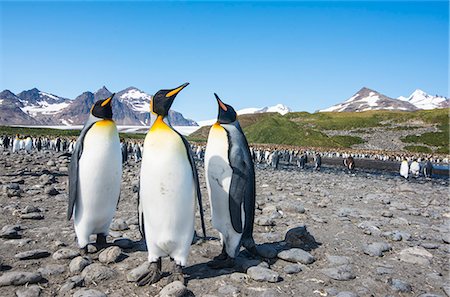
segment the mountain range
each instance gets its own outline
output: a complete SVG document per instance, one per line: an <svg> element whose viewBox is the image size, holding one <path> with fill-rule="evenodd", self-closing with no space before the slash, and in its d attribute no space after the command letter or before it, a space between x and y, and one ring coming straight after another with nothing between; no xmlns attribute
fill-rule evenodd
<svg viewBox="0 0 450 297"><path fill-rule="evenodd" d="M405 97L401 96L397 99L391 98L376 91L365 87L364 87L351 97L345 101L325 109L319 110L319 112L358 112L372 110L396 110L405 111L426 110L440 108L446 108L450 107L450 99L445 97L439 96L438 95L434 96L428 94L423 91L418 89L412 93L409 97Z"/></svg>
<svg viewBox="0 0 450 297"><path fill-rule="evenodd" d="M112 94L105 86L93 93L88 91L83 93L72 100L44 92L35 88L30 90L24 91L16 95L9 90L5 90L0 93L0 125L83 125L87 119L92 105L98 100L107 98ZM151 96L134 87L130 87L116 93L112 104L114 119L118 125L148 125L150 117L149 109L149 104ZM171 110L169 112L169 119L172 125L177 126L197 126L196 122L189 119L185 119L181 113Z"/></svg>
<svg viewBox="0 0 450 297"><path fill-rule="evenodd" d="M15 94L8 90L0 92L0 125L83 125L89 115L90 109L95 101L106 98L112 94L105 86L94 92L87 91L77 96L74 100L41 91L35 88ZM442 96L432 96L419 89L415 91L408 97L399 96L396 100L369 88L364 87L342 103L334 105L318 112L357 112L371 110L392 110L409 111L450 107L450 99ZM149 104L151 96L135 87L129 87L115 94L113 102L114 118L118 125L141 126L149 125ZM201 126L214 124L215 119L197 122L184 118L181 113L171 110L168 115L173 126ZM272 112L277 112L283 115L292 111L289 107L282 104L260 108L247 108L236 111L239 115Z"/></svg>

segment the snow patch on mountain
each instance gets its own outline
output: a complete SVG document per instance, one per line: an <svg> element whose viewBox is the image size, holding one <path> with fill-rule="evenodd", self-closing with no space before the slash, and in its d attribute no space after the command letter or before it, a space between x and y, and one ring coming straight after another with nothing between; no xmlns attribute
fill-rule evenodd
<svg viewBox="0 0 450 297"><path fill-rule="evenodd" d="M401 96L397 98L399 99L399 100L408 102L420 109L429 110L437 108L442 108L449 104L450 99L445 97L439 96L434 96L430 95L423 91L419 89L417 89L408 97Z"/></svg>
<svg viewBox="0 0 450 297"><path fill-rule="evenodd" d="M285 105L281 104L278 104L273 106L260 108L247 108L236 111L238 115L247 114L263 113L268 112L277 112L281 114L282 115L284 115L292 111L290 108Z"/></svg>
<svg viewBox="0 0 450 297"><path fill-rule="evenodd" d="M277 112L283 115L287 114L287 113L292 111L290 108L285 105L281 104L278 104L273 106L260 108L247 108L241 109L235 112L239 115L252 114L271 112ZM197 122L200 127L213 125L217 120L218 119L209 119L211 120L207 120L199 121Z"/></svg>
<svg viewBox="0 0 450 297"><path fill-rule="evenodd" d="M150 108L150 104L151 96L144 92L143 92L136 88L131 87L131 88L126 89L124 93L120 95L119 100L128 104L129 104L132 109L132 110L143 113L144 112L149 112Z"/></svg>

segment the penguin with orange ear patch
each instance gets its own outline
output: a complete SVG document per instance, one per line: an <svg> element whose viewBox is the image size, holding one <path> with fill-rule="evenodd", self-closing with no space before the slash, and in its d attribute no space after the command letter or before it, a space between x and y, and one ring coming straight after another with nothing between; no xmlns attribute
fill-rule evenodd
<svg viewBox="0 0 450 297"><path fill-rule="evenodd" d="M253 228L255 208L255 174L253 162L246 138L237 119L237 115L233 107L222 102L215 93L219 108L217 122L212 126L208 137L205 155L205 175L211 207L212 225L219 231L223 248L221 254L208 263L209 267L217 269L234 266L234 259L237 255L242 244L250 252L256 256L257 252L253 236Z"/></svg>
<svg viewBox="0 0 450 297"><path fill-rule="evenodd" d="M160 90L153 96L151 106L156 118L146 136L144 143L144 153L141 163L139 196L140 230L144 233L150 265L149 272L138 280L138 285L154 284L162 277L161 266L162 257L169 256L174 263L170 281L184 281L182 269L187 263L187 259L194 234L196 199L199 203L203 229L204 233L203 213L201 203L201 195L195 163L188 143L185 138L172 128L167 118L169 110L177 94L189 84L187 83L174 89Z"/></svg>
<svg viewBox="0 0 450 297"><path fill-rule="evenodd" d="M114 216L119 199L122 173L122 158L118 130L112 118L112 100L114 94L107 99L97 101L91 109L90 115L81 132L72 154L69 169L69 199L67 217L68 221L74 215L74 225L79 247L86 253L90 234L97 234L97 244L106 245L106 237L109 232L109 227Z"/></svg>

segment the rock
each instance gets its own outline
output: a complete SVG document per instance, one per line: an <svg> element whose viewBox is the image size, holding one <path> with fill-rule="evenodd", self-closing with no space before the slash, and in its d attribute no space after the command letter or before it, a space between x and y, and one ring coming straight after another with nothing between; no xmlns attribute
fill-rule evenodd
<svg viewBox="0 0 450 297"><path fill-rule="evenodd" d="M52 256L54 260L68 259L72 259L80 255L79 252L68 248L62 248L58 250Z"/></svg>
<svg viewBox="0 0 450 297"><path fill-rule="evenodd" d="M74 293L73 296L74 297L105 297L108 296L100 291L94 289L82 288Z"/></svg>
<svg viewBox="0 0 450 297"><path fill-rule="evenodd" d="M95 263L84 268L81 275L84 277L84 280L86 284L90 284L94 282L97 283L101 282L101 281L109 279L115 276L116 272L112 269L108 267L101 264Z"/></svg>
<svg viewBox="0 0 450 297"><path fill-rule="evenodd" d="M447 296L450 296L450 284L444 284L442 287L443 290Z"/></svg>
<svg viewBox="0 0 450 297"><path fill-rule="evenodd" d="M42 174L44 175L41 175L39 179L42 184L42 185L46 186L47 185L53 184L55 181L55 177L52 175L46 174Z"/></svg>
<svg viewBox="0 0 450 297"><path fill-rule="evenodd" d="M40 212L42 211L38 208L34 206L30 205L27 206L22 210L21 211L22 214L24 214L36 212Z"/></svg>
<svg viewBox="0 0 450 297"><path fill-rule="evenodd" d="M334 266L345 265L350 264L351 262L351 261L348 257L342 256L327 255L327 259L330 264Z"/></svg>
<svg viewBox="0 0 450 297"><path fill-rule="evenodd" d="M65 272L66 268L64 265L52 264L50 264L42 268L39 268L38 271L41 275L46 277L48 276L61 274Z"/></svg>
<svg viewBox="0 0 450 297"><path fill-rule="evenodd" d="M432 263L430 261L433 257L433 255L427 251L427 250L422 247L410 247L412 248L407 248L401 251L400 252L400 260L404 262L426 266L428 266Z"/></svg>
<svg viewBox="0 0 450 297"><path fill-rule="evenodd" d="M278 253L276 249L271 245L267 244L263 244L261 245L257 245L256 248L258 253L261 257L269 259L276 258Z"/></svg>
<svg viewBox="0 0 450 297"><path fill-rule="evenodd" d="M270 269L258 266L254 266L249 268L248 267L247 273L253 280L262 282L265 281L273 283L277 282L281 279L278 273Z"/></svg>
<svg viewBox="0 0 450 297"><path fill-rule="evenodd" d="M40 296L41 290L42 289L38 286L36 285L32 285L27 287L26 287L17 291L16 292L17 297L36 297Z"/></svg>
<svg viewBox="0 0 450 297"><path fill-rule="evenodd" d="M442 236L442 241L447 244L449 244L450 242L450 233L444 233L440 236Z"/></svg>
<svg viewBox="0 0 450 297"><path fill-rule="evenodd" d="M355 278L357 277L353 274L351 265L340 265L340 266L322 269L320 271L325 275L335 280L344 281L350 280Z"/></svg>
<svg viewBox="0 0 450 297"><path fill-rule="evenodd" d="M34 212L30 213L23 214L19 217L22 219L39 220L40 220L44 219L44 215L42 213L38 212Z"/></svg>
<svg viewBox="0 0 450 297"><path fill-rule="evenodd" d="M15 255L15 258L17 258L20 260L24 260L35 259L44 258L50 256L50 254L47 250L37 249L36 250L32 250L19 253Z"/></svg>
<svg viewBox="0 0 450 297"><path fill-rule="evenodd" d="M79 256L71 260L71 261L69 265L69 271L73 274L78 274L82 272L84 268L92 263L92 261L89 257L85 257Z"/></svg>
<svg viewBox="0 0 450 297"><path fill-rule="evenodd" d="M439 245L435 243L431 243L427 242L429 243L421 243L420 246L426 249L438 249L439 247Z"/></svg>
<svg viewBox="0 0 450 297"><path fill-rule="evenodd" d="M53 160L49 160L47 163L48 166L55 166L56 164Z"/></svg>
<svg viewBox="0 0 450 297"><path fill-rule="evenodd" d="M124 219L120 218L116 219L112 222L110 229L116 231L121 231L129 229L128 225Z"/></svg>
<svg viewBox="0 0 450 297"><path fill-rule="evenodd" d="M391 274L393 273L393 269L392 268L384 267L377 267L376 270L376 272L378 275Z"/></svg>
<svg viewBox="0 0 450 297"><path fill-rule="evenodd" d="M234 281L239 282L243 282L248 279L248 275L244 273L235 272L230 275L230 278Z"/></svg>
<svg viewBox="0 0 450 297"><path fill-rule="evenodd" d="M298 264L287 264L283 269L284 272L288 274L295 274L301 271L302 271L301 266Z"/></svg>
<svg viewBox="0 0 450 297"><path fill-rule="evenodd" d="M162 297L179 297L186 296L189 292L185 285L181 282L179 281L175 281L173 282L168 284L161 290L157 296Z"/></svg>
<svg viewBox="0 0 450 297"><path fill-rule="evenodd" d="M344 292L340 292L335 296L338 297L359 297L359 295L355 293L347 291L342 291Z"/></svg>
<svg viewBox="0 0 450 297"><path fill-rule="evenodd" d="M111 263L118 262L121 257L122 253L120 247L116 246L111 246L102 251L99 255L99 261L102 263L107 264Z"/></svg>
<svg viewBox="0 0 450 297"><path fill-rule="evenodd" d="M241 290L236 287L231 285L224 285L219 287L218 292L219 293L223 295L233 296L237 295L240 291Z"/></svg>
<svg viewBox="0 0 450 297"><path fill-rule="evenodd" d="M84 283L84 279L82 276L78 275L72 277L59 289L60 293L64 293L67 292L76 287L79 287L83 285Z"/></svg>
<svg viewBox="0 0 450 297"><path fill-rule="evenodd" d="M40 273L36 272L24 272L14 271L12 272L7 272L0 276L0 287L5 286L12 285L16 286L23 285L27 283L31 284L36 283L37 283L43 280L43 279Z"/></svg>
<svg viewBox="0 0 450 297"><path fill-rule="evenodd" d="M19 225L5 225L0 232L0 238L9 239L19 239L23 236L22 235L19 231L21 231L21 226Z"/></svg>
<svg viewBox="0 0 450 297"><path fill-rule="evenodd" d="M123 249L129 249L133 248L134 244L133 241L127 238L118 238L113 241L113 245L115 245Z"/></svg>
<svg viewBox="0 0 450 297"><path fill-rule="evenodd" d="M368 255L371 256L383 257L383 252L389 251L391 250L391 246L388 243L384 242L377 242L367 245L363 248L363 252Z"/></svg>
<svg viewBox="0 0 450 297"><path fill-rule="evenodd" d="M150 263L147 261L146 261L134 269L133 269L127 274L127 278L128 282L135 282L148 272L149 270Z"/></svg>
<svg viewBox="0 0 450 297"><path fill-rule="evenodd" d="M291 247L301 248L305 250L311 250L318 247L318 243L317 243L312 235L307 231L307 227L304 225L302 225L291 229L287 231L284 241Z"/></svg>
<svg viewBox="0 0 450 297"><path fill-rule="evenodd" d="M411 292L412 289L410 284L404 281L397 279L393 279L389 281L389 282L394 291L403 292Z"/></svg>
<svg viewBox="0 0 450 297"><path fill-rule="evenodd" d="M273 226L275 225L275 221L272 219L268 217L264 216L259 216L255 218L255 224L256 224L260 226Z"/></svg>
<svg viewBox="0 0 450 297"><path fill-rule="evenodd" d="M54 188L56 187L52 186L47 186L44 191L44 193L50 196L55 196L59 194L59 191Z"/></svg>
<svg viewBox="0 0 450 297"><path fill-rule="evenodd" d="M278 254L278 258L282 259L286 261L297 263L298 262L304 264L310 264L314 262L315 258L309 253L301 249L297 248L293 248L288 250L282 251Z"/></svg>

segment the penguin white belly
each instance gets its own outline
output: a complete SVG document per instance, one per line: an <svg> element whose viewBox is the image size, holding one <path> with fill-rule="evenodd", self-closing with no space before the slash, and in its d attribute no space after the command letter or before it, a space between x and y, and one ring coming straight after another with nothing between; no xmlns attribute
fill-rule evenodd
<svg viewBox="0 0 450 297"><path fill-rule="evenodd" d="M16 152L18 152L20 149L20 140L16 139L15 139L13 143L13 153Z"/></svg>
<svg viewBox="0 0 450 297"><path fill-rule="evenodd" d="M232 225L229 203L229 193L232 176L232 169L229 162L228 155L229 146L228 139L225 129L216 123L211 129L210 132L205 153L205 175L211 208L212 223L213 227L221 233L221 238L225 245L227 254L234 257L241 240L242 234L235 231ZM242 223L244 226L245 218L244 211L242 208Z"/></svg>
<svg viewBox="0 0 450 297"><path fill-rule="evenodd" d="M195 199L196 193L193 173L184 143L178 134L161 121L154 124L145 139L144 148L145 153L142 159L140 182L140 201L143 211L145 236L147 245L149 262L155 262L158 258L168 256L174 259L176 263L182 266L186 265L187 260L194 233L195 207Z"/></svg>
<svg viewBox="0 0 450 297"><path fill-rule="evenodd" d="M407 162L402 162L401 164L400 171L400 175L406 178L408 178L408 174L409 168L407 167L409 167Z"/></svg>
<svg viewBox="0 0 450 297"><path fill-rule="evenodd" d="M113 121L103 120L93 125L86 134L83 144L83 151L79 161L78 180L78 195L74 211L74 223L78 241L80 248L88 245L90 234L102 234L107 235L109 232L109 227L115 213L120 193L122 170L122 164L119 138L116 126Z"/></svg>
<svg viewBox="0 0 450 297"><path fill-rule="evenodd" d="M27 138L25 142L25 149L27 153L30 153L32 149L32 142L31 138Z"/></svg>

